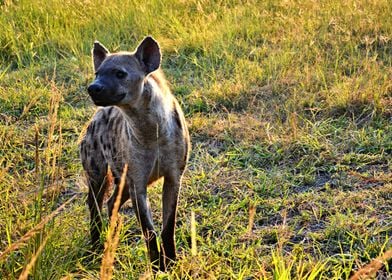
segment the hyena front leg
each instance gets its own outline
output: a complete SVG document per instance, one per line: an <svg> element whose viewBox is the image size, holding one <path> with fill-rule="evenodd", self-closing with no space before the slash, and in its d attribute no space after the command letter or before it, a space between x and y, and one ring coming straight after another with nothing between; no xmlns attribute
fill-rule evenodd
<svg viewBox="0 0 392 280"><path fill-rule="evenodd" d="M143 234L145 238L149 254L150 260L153 266L153 269L156 271L159 266L159 253L157 241L157 235L154 229L152 217L151 212L147 198L147 191L146 184L142 185L138 185L134 184L134 185L130 187L131 197L134 210L138 220L141 226Z"/></svg>
<svg viewBox="0 0 392 280"><path fill-rule="evenodd" d="M163 254L161 257L161 265L165 269L170 263L176 259L175 238L174 240L175 232L176 215L177 209L177 204L180 186L181 177L165 176L164 181L162 198L163 210L163 225L161 234L163 246Z"/></svg>

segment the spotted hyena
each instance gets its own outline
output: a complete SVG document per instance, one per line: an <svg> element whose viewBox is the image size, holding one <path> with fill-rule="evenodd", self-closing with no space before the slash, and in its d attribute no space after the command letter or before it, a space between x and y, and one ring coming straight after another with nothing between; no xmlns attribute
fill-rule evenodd
<svg viewBox="0 0 392 280"><path fill-rule="evenodd" d="M188 160L189 136L183 113L177 101L170 91L160 67L161 55L159 44L151 37L146 37L133 52L110 53L99 41L94 43L92 54L96 78L87 90L96 106L103 106L96 112L83 137L80 146L81 162L86 173L89 187L88 202L91 219L91 238L94 246L99 246L100 233L102 224L101 213L104 196L109 184L106 176L109 166L116 186L107 204L110 217L118 190L118 186L124 165L128 164L125 187L121 199L121 205L130 198L147 243L150 258L154 266L159 266L161 270L165 269L168 261L176 258L174 237L177 203L182 176ZM151 214L147 198L147 186L162 177L164 178L162 198L163 211L162 246L158 247Z"/></svg>

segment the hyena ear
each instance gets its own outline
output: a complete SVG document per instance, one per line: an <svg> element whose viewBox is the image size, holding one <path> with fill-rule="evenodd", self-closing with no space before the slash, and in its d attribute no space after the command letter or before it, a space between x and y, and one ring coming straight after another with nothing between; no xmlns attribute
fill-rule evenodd
<svg viewBox="0 0 392 280"><path fill-rule="evenodd" d="M143 67L146 74L146 75L156 70L160 67L161 59L161 53L159 45L157 41L150 36L148 36L144 38L144 39L139 45L136 50L135 55L141 63Z"/></svg>
<svg viewBox="0 0 392 280"><path fill-rule="evenodd" d="M109 53L109 52L99 41L95 41L94 44L92 52L93 62L94 67L95 71L97 70Z"/></svg>

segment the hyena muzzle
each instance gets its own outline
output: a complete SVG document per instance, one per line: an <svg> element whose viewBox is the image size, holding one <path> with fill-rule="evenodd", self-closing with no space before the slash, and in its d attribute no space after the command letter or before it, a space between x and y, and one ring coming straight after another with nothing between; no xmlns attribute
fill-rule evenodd
<svg viewBox="0 0 392 280"><path fill-rule="evenodd" d="M120 206L130 198L138 220L141 225L153 266L165 270L169 262L176 259L174 234L175 230L177 203L181 181L188 157L189 136L183 113L177 101L170 91L160 67L161 59L160 47L152 37L146 37L137 48L135 52L126 52L110 53L100 42L95 42L92 53L96 78L88 88L88 92L95 104L103 107L97 111L88 127L80 145L81 162L86 173L89 188L88 203L91 219L91 237L94 247L100 246L100 234L102 225L101 212L105 193L110 185L107 175L109 166L114 179L115 189L107 204L110 217L118 191L118 187L124 166L128 163L128 169ZM164 178L162 197L163 218L161 235L162 245L159 249L147 198L147 186L162 177Z"/></svg>

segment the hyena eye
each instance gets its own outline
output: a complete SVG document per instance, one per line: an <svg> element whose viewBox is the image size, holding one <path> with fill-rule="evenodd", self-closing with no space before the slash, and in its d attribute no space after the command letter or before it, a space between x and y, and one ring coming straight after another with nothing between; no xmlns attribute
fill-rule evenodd
<svg viewBox="0 0 392 280"><path fill-rule="evenodd" d="M116 77L120 79L122 79L126 77L127 73L121 70L117 70L119 71L116 71Z"/></svg>

